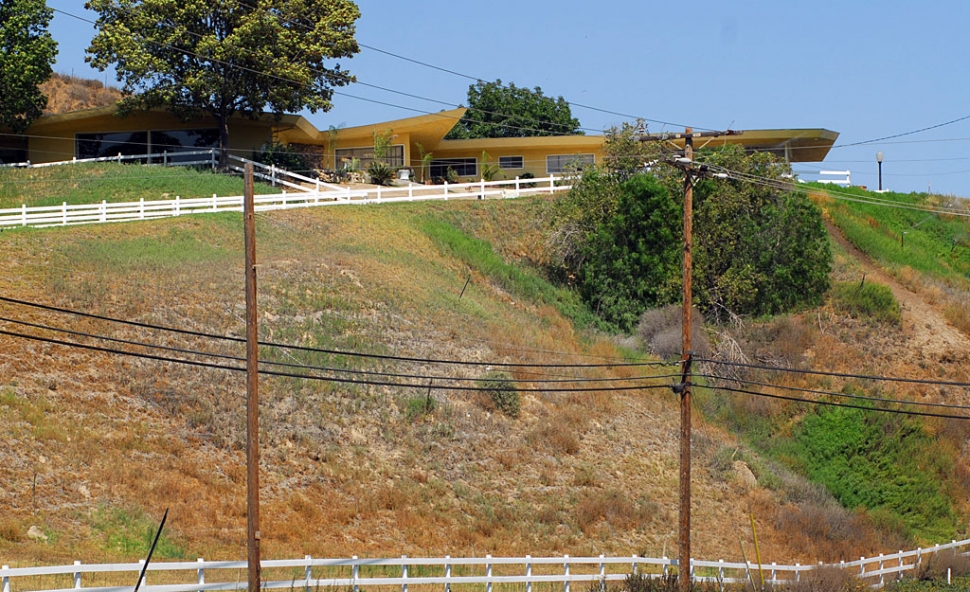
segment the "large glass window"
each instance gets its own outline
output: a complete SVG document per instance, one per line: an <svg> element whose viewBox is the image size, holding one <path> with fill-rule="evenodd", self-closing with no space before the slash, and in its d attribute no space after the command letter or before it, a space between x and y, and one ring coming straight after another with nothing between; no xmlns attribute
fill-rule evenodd
<svg viewBox="0 0 970 592"><path fill-rule="evenodd" d="M432 178L439 178L446 179L448 175L447 170L452 168L459 177L477 177L477 159L473 157L469 158L434 159L430 166L430 174Z"/></svg>
<svg viewBox="0 0 970 592"><path fill-rule="evenodd" d="M135 131L133 132L99 133L83 133L76 134L76 154L79 159L111 157L120 155L140 155L148 153L148 131Z"/></svg>
<svg viewBox="0 0 970 592"><path fill-rule="evenodd" d="M581 171L584 167L594 165L594 154L573 154L571 155L551 155L547 156L547 173L557 173Z"/></svg>
<svg viewBox="0 0 970 592"><path fill-rule="evenodd" d="M366 169L374 160L374 147L369 147L338 149L335 151L336 163L336 168L342 169L354 159L358 159L361 168ZM404 145L392 145L389 149L383 160L389 167L404 167Z"/></svg>
<svg viewBox="0 0 970 592"><path fill-rule="evenodd" d="M498 161L500 169L520 169L524 168L524 156L500 156Z"/></svg>
<svg viewBox="0 0 970 592"><path fill-rule="evenodd" d="M152 131L150 137L152 154L159 154L169 152L169 162L186 162L204 160L204 156L196 155L184 156L172 155L172 153L201 150L213 148L217 148L219 143L219 129L208 129L160 131ZM155 161L162 161L156 157Z"/></svg>
<svg viewBox="0 0 970 592"><path fill-rule="evenodd" d="M211 129L136 131L132 132L82 133L76 134L76 154L79 159L113 157L119 154L126 156L135 155L173 153L213 148L217 147L219 142L219 134L217 129ZM174 155L169 160L173 162L199 160L199 156L187 156L181 157ZM160 158L152 160L161 162Z"/></svg>

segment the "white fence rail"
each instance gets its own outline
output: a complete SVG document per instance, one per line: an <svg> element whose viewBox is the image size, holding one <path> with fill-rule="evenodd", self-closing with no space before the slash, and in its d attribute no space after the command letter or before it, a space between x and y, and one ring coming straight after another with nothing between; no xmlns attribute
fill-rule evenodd
<svg viewBox="0 0 970 592"><path fill-rule="evenodd" d="M558 192L570 189L569 178L553 176L538 179L491 181L427 186L412 184L402 187L355 188L331 184L259 163L253 163L257 177L296 192L254 196L256 210L261 211L333 205L389 203L431 200L513 198L533 194ZM177 195L175 199L116 203L70 204L66 202L53 206L28 206L24 203L18 208L0 209L0 227L41 227L129 221L224 211L242 211L243 196L213 196L209 197L184 199ZM70 161L65 163L158 158L157 154ZM179 156L213 154L208 151L180 152ZM170 163L181 165L210 163L208 158L201 161ZM244 163L253 162L231 155L232 162ZM231 169L241 171L242 167L232 164ZM30 167L53 166L47 163Z"/></svg>
<svg viewBox="0 0 970 592"><path fill-rule="evenodd" d="M539 583L546 590L562 587L563 592L571 592L571 584L583 584L583 591L597 585L603 590L609 582L622 582L630 573L659 578L677 565L677 560L669 558L623 557L566 557L561 557L407 558L360 558L322 559L309 557L292 560L268 560L261 563L264 588L315 590L321 588L339 588L358 592L360 588L395 587L407 592L412 585L452 592L452 586L470 586L492 592L494 586L509 584L523 586L529 592ZM75 562L71 565L39 567L0 567L1 592L127 592L132 589L144 562L120 564L85 564ZM197 592L247 589L246 561L206 561L199 559L195 562L152 562L139 589L147 592ZM823 565L783 565L691 560L690 573L694 580L728 584L762 580L775 586L798 582L809 572ZM970 539L944 545L846 562L833 565L855 575L876 588L915 570L941 552L964 553ZM83 585L85 580L99 580L100 585Z"/></svg>

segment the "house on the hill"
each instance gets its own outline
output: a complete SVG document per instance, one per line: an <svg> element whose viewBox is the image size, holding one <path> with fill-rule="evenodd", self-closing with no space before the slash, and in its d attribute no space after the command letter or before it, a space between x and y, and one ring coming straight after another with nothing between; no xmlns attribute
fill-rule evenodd
<svg viewBox="0 0 970 592"><path fill-rule="evenodd" d="M444 138L466 111L459 109L343 129L319 130L303 116L264 114L255 119L240 116L230 120L230 152L249 158L272 143L281 143L313 156L320 169L338 170L352 164L365 169L374 156L375 137L385 137L390 145L382 159L393 168L411 168L419 178L444 178L450 168L461 180L477 180L481 175L484 156L503 178L527 176L543 177L598 162L603 156L604 135L582 135L450 140ZM0 135L0 162L23 162L42 163L87 158L166 153L177 161L179 152L217 147L218 139L215 122L207 115L186 121L160 109L119 117L114 106L41 117L33 123L26 136ZM805 129L750 130L736 135L726 135L706 142L707 148L736 143L752 151L769 151L792 162L822 162L839 133L817 128Z"/></svg>

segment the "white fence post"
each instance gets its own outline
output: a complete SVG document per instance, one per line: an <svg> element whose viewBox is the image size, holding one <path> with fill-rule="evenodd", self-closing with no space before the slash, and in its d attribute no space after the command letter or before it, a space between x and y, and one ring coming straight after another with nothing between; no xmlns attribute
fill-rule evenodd
<svg viewBox="0 0 970 592"><path fill-rule="evenodd" d="M532 579L531 581L532 574L532 570L531 555L526 555L526 575L527 579L526 586L526 592L532 592Z"/></svg>
<svg viewBox="0 0 970 592"><path fill-rule="evenodd" d="M81 571L76 571L73 575L73 586L76 590L81 588ZM81 565L81 561L73 561L74 565L77 566Z"/></svg>
<svg viewBox="0 0 970 592"><path fill-rule="evenodd" d="M106 222L107 220L107 213L106 200L102 200L101 204L100 213L100 218L102 223Z"/></svg>
<svg viewBox="0 0 970 592"><path fill-rule="evenodd" d="M903 575L904 565L904 560L902 556L903 551L899 549L899 570L897 574L897 579L902 579Z"/></svg>
<svg viewBox="0 0 970 592"><path fill-rule="evenodd" d="M359 563L357 563L358 558L357 554L353 556L354 563L352 567L352 588L353 592L359 592L359 586L358 582L359 578Z"/></svg>
<svg viewBox="0 0 970 592"><path fill-rule="evenodd" d="M10 581L10 577L4 572L8 572L10 568L8 565L2 565L0 568L0 585L2 585L2 592L11 592Z"/></svg>
<svg viewBox="0 0 970 592"><path fill-rule="evenodd" d="M666 555L662 555L662 576L667 576L668 572L668 559Z"/></svg>
<svg viewBox="0 0 970 592"><path fill-rule="evenodd" d="M201 564L197 569L197 584L202 587L205 583L205 577L204 558L197 558L197 563Z"/></svg>
<svg viewBox="0 0 970 592"><path fill-rule="evenodd" d="M67 226L67 202L62 202L62 221L63 225Z"/></svg>
<svg viewBox="0 0 970 592"><path fill-rule="evenodd" d="M800 564L796 562L795 565L796 570L795 571L795 580L796 582L800 582L800 576L801 572L799 568Z"/></svg>
<svg viewBox="0 0 970 592"><path fill-rule="evenodd" d="M402 588L402 592L408 592L408 586L407 582L408 574L408 568L407 564L402 561L402 581L403 579ZM406 559L407 555L402 555L402 560Z"/></svg>
<svg viewBox="0 0 970 592"><path fill-rule="evenodd" d="M719 566L718 567L718 577L719 587L723 592L724 586L724 566L723 568L724 560L722 559L718 559Z"/></svg>
<svg viewBox="0 0 970 592"><path fill-rule="evenodd" d="M140 198L139 207L139 217L140 221L145 219L145 215L144 198Z"/></svg>
<svg viewBox="0 0 970 592"><path fill-rule="evenodd" d="M212 196L212 211L217 211L217 194L214 193Z"/></svg>
<svg viewBox="0 0 970 592"><path fill-rule="evenodd" d="M638 572L638 568L637 555L634 554L632 557L631 573L635 576Z"/></svg>
<svg viewBox="0 0 970 592"><path fill-rule="evenodd" d="M450 559L450 554L445 556L446 561L445 568L445 580L446 578L445 587L445 592L451 592L451 584L450 580L452 571L451 565L449 561Z"/></svg>
<svg viewBox="0 0 970 592"><path fill-rule="evenodd" d="M26 227L27 225L27 208L26 204L22 204L22 226Z"/></svg>
<svg viewBox="0 0 970 592"><path fill-rule="evenodd" d="M487 561L486 566L486 576L487 580L486 587L486 592L492 592L493 586L491 579L493 574L492 567L491 563ZM486 560L491 559L491 555L486 553Z"/></svg>
<svg viewBox="0 0 970 592"><path fill-rule="evenodd" d="M175 216L179 216L181 212L180 211L180 197L178 194L175 199L175 205L174 203L175 211Z"/></svg>
<svg viewBox="0 0 970 592"><path fill-rule="evenodd" d="M163 166L168 166L168 154L167 150L165 151L163 151Z"/></svg>
<svg viewBox="0 0 970 592"><path fill-rule="evenodd" d="M606 563L600 560L600 592L605 592L606 588ZM600 559L605 559L607 555L600 554Z"/></svg>
<svg viewBox="0 0 970 592"><path fill-rule="evenodd" d="M409 183L408 188L408 197L409 201L413 201L414 196L413 195L413 185Z"/></svg>
<svg viewBox="0 0 970 592"><path fill-rule="evenodd" d="M485 182L484 178L480 178L480 194L479 199L484 199L485 197Z"/></svg>
<svg viewBox="0 0 970 592"><path fill-rule="evenodd" d="M311 555L305 555L306 566L305 567L305 590L310 590L312 577L312 559Z"/></svg>
<svg viewBox="0 0 970 592"><path fill-rule="evenodd" d="M380 202L382 197L381 185L377 185L377 201Z"/></svg>
<svg viewBox="0 0 970 592"><path fill-rule="evenodd" d="M145 581L147 578L147 573L138 581L137 586L139 588L145 585ZM144 566L145 562L145 559L140 559L138 560L139 566Z"/></svg>
<svg viewBox="0 0 970 592"><path fill-rule="evenodd" d="M564 592L570 592L569 569L569 555L564 555Z"/></svg>
<svg viewBox="0 0 970 592"><path fill-rule="evenodd" d="M879 555L879 569L880 573L879 578L879 584L881 588L884 584L884 573L882 573L884 566L883 554L881 552Z"/></svg>
<svg viewBox="0 0 970 592"><path fill-rule="evenodd" d="M447 180L445 180L444 183L443 191L444 195L444 200L447 201L448 199L448 186L449 184Z"/></svg>
<svg viewBox="0 0 970 592"><path fill-rule="evenodd" d="M860 557L860 578L864 576L866 571L865 564L865 557Z"/></svg>
<svg viewBox="0 0 970 592"><path fill-rule="evenodd" d="M555 179L554 174L550 173L550 180L549 184L550 188L550 194L553 194L555 191L555 187L554 182L555 184Z"/></svg>
<svg viewBox="0 0 970 592"><path fill-rule="evenodd" d="M520 191L520 179L517 175L515 178L515 189L517 195Z"/></svg>

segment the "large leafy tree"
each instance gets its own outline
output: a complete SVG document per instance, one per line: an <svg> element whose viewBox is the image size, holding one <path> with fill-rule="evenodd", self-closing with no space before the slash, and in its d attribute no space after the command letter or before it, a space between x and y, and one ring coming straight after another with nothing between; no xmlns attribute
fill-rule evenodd
<svg viewBox="0 0 970 592"><path fill-rule="evenodd" d="M57 45L47 30L54 12L46 6L44 0L1 0L0 5L0 125L8 127L19 133L24 131L32 121L41 115L47 104L47 99L38 86L52 76L52 64L57 52Z"/></svg>
<svg viewBox="0 0 970 592"><path fill-rule="evenodd" d="M359 10L351 0L88 0L84 6L98 12L97 33L88 49L88 62L102 70L113 64L128 96L121 104L122 114L137 109L164 107L185 118L203 112L213 115L220 132L221 163L226 163L229 136L228 119L239 114L254 118L267 109L279 114L305 109L329 111L334 88L355 80L338 64L330 65L330 60L352 56L360 50L354 36Z"/></svg>
<svg viewBox="0 0 970 592"><path fill-rule="evenodd" d="M448 139L477 138L496 138L567 135L580 134L578 119L572 117L570 106L562 97L554 98L545 96L539 86L532 89L517 87L513 84L503 85L501 79L494 82L478 82L468 87L468 110L459 122L448 134Z"/></svg>
<svg viewBox="0 0 970 592"><path fill-rule="evenodd" d="M747 155L737 146L698 155L707 164L735 172L728 180L701 179L694 187L693 289L696 303L713 317L775 314L818 303L829 286L828 275L832 258L820 210L786 178L791 169L765 153ZM587 303L606 321L623 330L631 330L645 309L680 301L681 283L683 173L673 167L653 166L653 172L645 172L643 163L656 161L657 154L633 141L635 128L631 127L608 133L606 149L608 168L587 170L579 183L555 204L550 244L553 262L562 278L575 284Z"/></svg>

